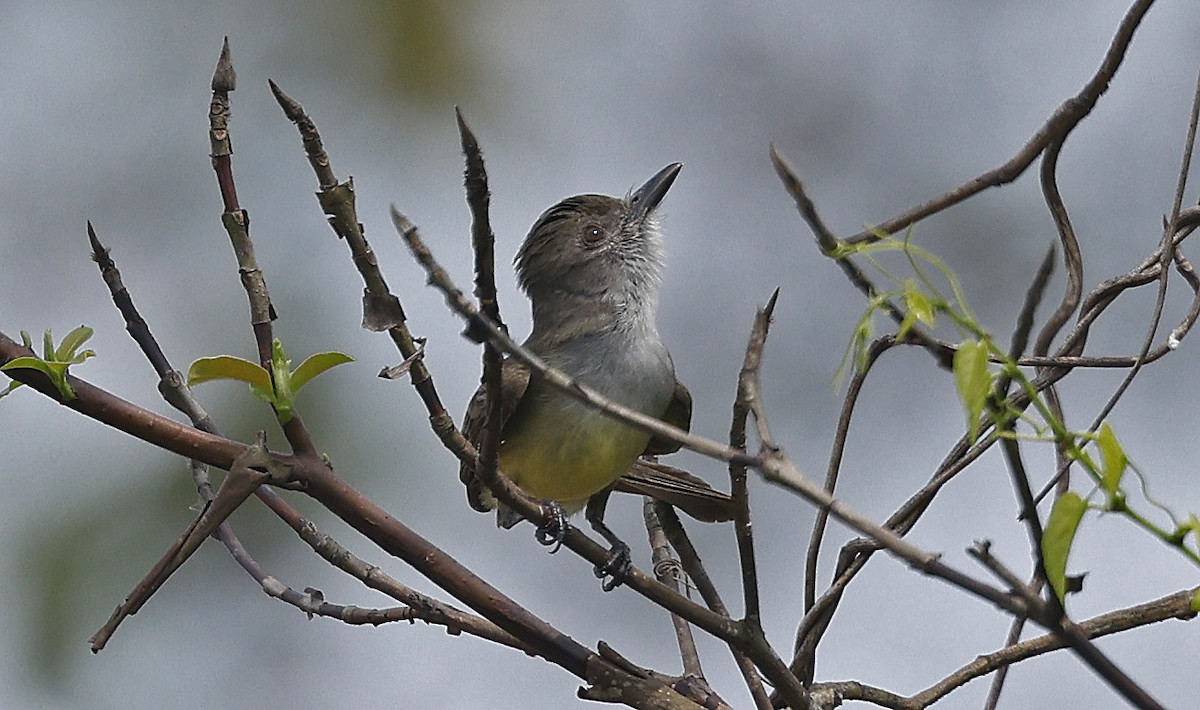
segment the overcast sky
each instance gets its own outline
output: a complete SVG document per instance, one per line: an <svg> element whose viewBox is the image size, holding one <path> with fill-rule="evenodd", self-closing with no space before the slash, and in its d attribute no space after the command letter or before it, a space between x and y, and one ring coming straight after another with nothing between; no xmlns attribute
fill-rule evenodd
<svg viewBox="0 0 1200 710"><path fill-rule="evenodd" d="M490 172L502 305L515 335L528 331L528 312L507 264L536 215L562 197L586 191L621 195L674 160L686 164L663 206L668 255L659 326L696 401L695 432L724 438L750 317L777 285L782 290L763 375L775 437L809 474L824 475L841 398L832 379L865 303L834 264L820 256L766 157L772 141L796 165L831 229L847 236L1006 161L1094 71L1126 8L1121 2L897 3L771 3L701 10L691 3L372 3L236 3L22 3L1 7L0 101L0 332L93 326L98 356L76 374L142 406L169 413L86 253L85 219L92 221L176 367L221 352L253 357L253 342L208 157L208 85L223 35L229 35L239 79L232 124L237 183L291 357L337 348L359 359L312 384L299 406L340 474L439 546L583 644L605 639L636 663L677 672L669 619L626 589L603 595L585 563L567 553L549 557L524 526L503 532L465 506L454 462L439 446L410 387L374 375L399 359L385 338L359 329L361 285L311 194L317 189L295 133L266 90L271 77L317 120L339 177L354 176L361 220L426 352L442 398L458 412L478 383L478 354L391 231L388 203L405 211L462 285L470 278L468 227L453 106L459 105L480 139ZM0 467L0 590L0 706L77 708L571 706L577 679L556 668L483 642L418 625L354 628L305 616L263 595L216 544L206 545L95 658L84 644L193 515L185 464L25 391L0 402L5 457ZM1171 202L1200 50L1195 7L1165 2L1150 13L1108 94L1065 146L1059 182L1084 246L1086 288L1131 268L1152 250ZM849 593L818 658L817 678L857 680L912 694L1004 642L1006 617L879 554ZM850 505L882 519L919 487L964 429L951 380L919 351L889 353L869 382L848 445L840 493ZM1054 233L1034 175L916 226L914 238L955 268L981 321L1004 342L1034 268ZM1197 510L1195 404L1200 374L1190 341L1142 375L1111 419L1156 496L1183 514ZM1090 574L1069 610L1079 619L1196 585L1196 569L1115 517L1089 518L1070 568ZM1023 575L1030 558L1003 462L989 455L945 492L911 539L977 575L962 549L981 538ZM803 502L757 481L752 488L768 636L786 655L798 620L803 553L814 512ZM1191 661L1200 653L1195 627L1171 622L1100 643L1166 706L1184 707L1200 693ZM335 603L387 607L388 601L335 574L254 504L232 519L253 554L287 585L319 588ZM1115 707L1120 702L1073 657L1063 652L1022 664L1010 676L1007 707ZM215 384L200 393L225 432L246 440L263 427L283 446L265 408L238 386ZM1088 341L1091 355L1136 352L1153 298L1145 293L1124 300ZM1121 375L1090 373L1063 387L1069 425L1086 427ZM739 598L730 529L691 527L728 602ZM356 553L427 592L430 585L297 496L292 500ZM749 703L725 650L705 642L705 669L718 692L738 706ZM648 569L637 500L612 502L609 519ZM987 679L955 692L946 707L979 707ZM680 464L724 487L722 468L686 454ZM819 585L826 585L843 528L833 527ZM1029 448L1036 481L1049 476L1048 450ZM1186 294L1171 290L1166 327L1181 319Z"/></svg>

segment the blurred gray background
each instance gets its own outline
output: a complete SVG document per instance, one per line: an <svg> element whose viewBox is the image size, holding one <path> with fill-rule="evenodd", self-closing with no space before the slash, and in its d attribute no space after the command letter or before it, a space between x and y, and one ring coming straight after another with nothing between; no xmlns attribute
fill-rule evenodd
<svg viewBox="0 0 1200 710"><path fill-rule="evenodd" d="M840 399L831 382L865 301L816 249L766 158L771 141L797 166L832 229L848 235L1005 161L1095 71L1126 3L768 3L703 9L691 3L273 2L254 3L9 3L1 7L0 330L95 327L98 356L76 374L144 406L169 413L87 255L84 223L90 219L122 268L128 286L177 368L219 352L253 357L253 344L207 153L209 82L223 35L229 35L239 79L232 126L236 177L290 356L337 348L358 358L306 389L299 406L341 474L408 524L583 644L605 639L638 664L678 671L669 618L625 589L603 595L582 560L536 546L526 525L505 533L465 506L454 463L431 433L408 383L380 381L374 373L399 359L385 338L359 329L360 282L312 196L316 187L295 132L268 94L267 77L302 102L321 128L338 175L355 177L361 219L416 334L429 338L427 356L444 400L458 412L477 385L478 355L391 230L388 203L406 212L461 284L469 282L468 224L453 106L460 105L483 145L491 180L502 304L515 335L527 332L528 313L507 265L530 223L550 203L578 191L621 194L673 160L687 164L664 205L669 255L660 325L696 401L695 432L723 439L751 315L777 285L782 290L763 375L775 436L810 474L823 476ZM194 498L184 463L23 391L0 403L4 450L0 473L0 706L81 708L338 707L571 707L577 679L533 658L418 624L365 628L314 620L263 595L216 544L207 544L95 658L84 643L192 517ZM1152 249L1171 199L1200 50L1195 5L1165 2L1150 13L1109 93L1069 141L1060 164L1061 188L1084 244L1087 287L1130 268ZM878 555L849 593L817 660L819 679L858 679L903 693L916 692L1004 641L1004 615ZM882 518L918 487L964 428L950 379L917 350L889 353L870 380L850 437L840 493L850 505ZM1029 277L1054 232L1032 174L916 227L915 238L957 270L983 323L1005 342ZM1175 354L1144 372L1111 420L1156 495L1183 513L1196 509L1196 361L1190 339ZM1070 611L1079 619L1196 584L1196 568L1113 516L1087 520L1070 569L1090 572ZM947 489L911 539L979 575L961 550L981 538L1023 575L1030 558L1002 461L991 454ZM799 617L803 553L814 511L801 501L756 481L752 487L768 635L786 655ZM1195 702L1196 626L1169 622L1103 641L1100 645L1169 707ZM389 605L325 566L260 506L250 504L232 519L245 543L270 572L295 588L317 587L338 604ZM1120 700L1068 653L1024 662L1011 674L1005 707L1120 707ZM200 395L227 433L245 439L261 427L283 446L266 408L237 385L211 384ZM1090 353L1135 353L1153 300L1149 291L1123 299L1090 339ZM739 606L733 542L726 527L690 527L729 603ZM1063 390L1071 425L1085 427L1120 378L1104 372L1077 375ZM288 496L351 549L415 586L434 590L298 495ZM705 668L718 691L740 706L748 703L726 651L704 640ZM611 520L647 567L638 501L626 497L610 505ZM946 707L978 707L988 687L984 679L957 691ZM692 456L676 460L724 488L724 470ZM1030 466L1040 481L1049 474L1048 450L1029 447ZM1171 289L1166 326L1177 323L1187 294Z"/></svg>

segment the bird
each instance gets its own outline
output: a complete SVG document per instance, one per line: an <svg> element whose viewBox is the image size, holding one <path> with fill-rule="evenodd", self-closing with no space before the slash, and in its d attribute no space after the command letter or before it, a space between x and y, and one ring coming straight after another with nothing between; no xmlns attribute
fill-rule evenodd
<svg viewBox="0 0 1200 710"><path fill-rule="evenodd" d="M683 166L673 162L623 198L586 193L564 199L540 214L514 258L519 286L530 299L533 325L523 346L543 361L616 402L688 431L693 401L687 388L677 380L671 355L662 340L656 324L664 249L657 209ZM555 388L523 363L509 356L501 363L499 469L530 496L551 505L551 521L585 510L586 520L611 545L608 559L594 570L608 591L619 584L629 565L629 547L604 524L605 506L613 489L653 496L707 522L733 519L730 498L682 470L638 457L654 457L678 451L679 444L664 440L608 416ZM521 517L498 502L476 474L475 464L464 462L459 469L470 506L479 511L497 510L497 524L508 529ZM487 426L487 390L481 385L470 401L463 423L463 434L477 446ZM539 528L538 540L546 544L560 543L566 526L551 522L552 531Z"/></svg>

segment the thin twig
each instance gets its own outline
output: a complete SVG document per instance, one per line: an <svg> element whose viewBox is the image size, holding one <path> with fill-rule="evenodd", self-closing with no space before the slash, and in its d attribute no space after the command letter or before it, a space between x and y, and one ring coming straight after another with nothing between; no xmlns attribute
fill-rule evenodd
<svg viewBox="0 0 1200 710"><path fill-rule="evenodd" d="M654 499L643 495L643 517L652 553L653 571L658 581L680 593L685 595L687 581L680 564L671 554L667 537L662 524L655 512ZM678 615L671 614L671 619L680 653L683 673L701 678L704 674L691 628L687 621Z"/></svg>
<svg viewBox="0 0 1200 710"><path fill-rule="evenodd" d="M1050 633L1018 643L1010 644L994 652L981 655L934 685L910 697L911 704L903 707L920 708L927 707L973 679L1033 657L1068 647L1067 643L1056 633ZM1079 623L1078 628L1091 640L1170 619L1194 619L1196 613L1190 609L1190 600L1200 589L1180 591L1162 598L1127 608L1105 613Z"/></svg>
<svg viewBox="0 0 1200 710"><path fill-rule="evenodd" d="M229 128L231 113L230 93L236 89L236 74L233 67L227 36L223 42L221 53L211 82L212 94L209 113L209 133L212 163L224 207L222 222L230 238L237 259L239 270L251 307L251 323L254 329L260 364L269 371L272 351L271 322L277 318L268 293L265 278L256 261L253 245L249 238L249 213L240 206L233 177L232 160L233 149Z"/></svg>
<svg viewBox="0 0 1200 710"><path fill-rule="evenodd" d="M824 623L812 624L816 617L810 617L816 603L816 589L819 556L829 516L828 510L818 508L806 553L803 599L805 616L797 630L793 645L794 656L791 667L804 682L812 682L815 670L815 652L821 636L828 627L828 622L832 617L832 608L820 615ZM866 356L849 383L838 420L823 488L831 494L835 492L847 443L852 416L861 391L874 364L881 355L896 344L895 337L889 336L873 341L867 349Z"/></svg>
<svg viewBox="0 0 1200 710"><path fill-rule="evenodd" d="M1198 72L1196 84L1193 93L1193 99L1179 174L1177 180L1176 191L1169 217L1167 221L1171 228L1167 231L1175 231L1185 194L1188 177L1191 167L1192 157L1196 141L1198 123L1200 123L1200 72Z"/></svg>
<svg viewBox="0 0 1200 710"><path fill-rule="evenodd" d="M802 216L817 236L818 245L824 254L836 258L836 262L846 275L849 281L872 302L880 294L870 278L849 256L839 254L836 237L829 231L817 213L814 202L807 194L796 172L785 157L772 146L770 155L775 169L786 189L793 197ZM943 369L950 370L952 366L953 351L947 344L936 339L918 324L910 328L906 336L908 340L925 348ZM906 316L903 310L890 299L882 299L880 307L898 325L904 323Z"/></svg>
<svg viewBox="0 0 1200 710"><path fill-rule="evenodd" d="M1125 14L1096 72L1075 96L1064 101L1021 149L1005 163L974 178L945 193L846 239L847 243L877 241L879 233L895 234L926 217L940 212L986 189L1010 183L1020 176L1045 148L1058 137L1064 135L1089 114L1105 91L1122 62L1137 28L1155 0L1137 0Z"/></svg>
<svg viewBox="0 0 1200 710"><path fill-rule="evenodd" d="M1082 294L1083 270L1082 257L1078 240L1057 186L1057 162L1065 136L1051 143L1046 150L1041 167L1041 182L1044 198L1055 224L1063 251L1064 264L1068 282L1059 305L1047 319L1034 344L1033 351L1036 355L1046 355L1053 340L1079 304ZM1082 351L1082 341L1068 354L1077 354Z"/></svg>
<svg viewBox="0 0 1200 710"><path fill-rule="evenodd" d="M491 228L489 211L490 195L484 159L476 138L456 107L456 118L465 161L464 180L467 201L472 217L471 234L475 265L475 294L481 313L502 329L506 330L500 315L495 279L494 252L495 238ZM507 486L501 481L498 466L498 455L503 420L502 355L492 344L478 334L469 333L469 337L483 342L482 365L482 383L484 387L486 404L485 424L478 443L479 456L475 465L475 475L495 495L505 495L500 491Z"/></svg>
<svg viewBox="0 0 1200 710"><path fill-rule="evenodd" d="M1054 269L1055 259L1055 243L1052 241L1028 288L1011 337L1008 355L1014 361L1020 358L1027 346L1029 337L1033 327L1037 308L1045 292ZM983 710L994 710L999 701L1007 676L1008 666L999 669L993 678ZM1010 646L1018 641L1028 618L1021 616L1013 619L1005 644ZM995 398L1007 397L1012 377L1006 372L999 377L995 386ZM1039 594L1043 586L1042 576L1035 572L1029 586L1034 590L1034 594Z"/></svg>
<svg viewBox="0 0 1200 710"><path fill-rule="evenodd" d="M1169 216L1165 221L1163 234L1158 249L1159 258L1157 273L1158 288L1148 327L1139 355L1129 371L1098 413L1089 427L1088 432L1094 432L1108 416L1140 372L1153 345L1163 314L1170 271L1168 267L1177 249L1172 246L1174 234L1178 231L1178 222L1196 140L1197 124L1200 119L1200 73L1198 73L1180 169L1177 180L1176 191Z"/></svg>
<svg viewBox="0 0 1200 710"><path fill-rule="evenodd" d="M658 501L654 501L656 515L670 544L675 550L683 569L709 608L725 617L730 615L715 586L709 577L698 554L686 532L678 515L671 505ZM728 646L749 690L758 710L768 710L772 708L769 695L764 688L761 678L753 663L744 652L734 645L730 644Z"/></svg>
<svg viewBox="0 0 1200 710"><path fill-rule="evenodd" d="M748 414L753 412L759 431L760 443L764 446L774 446L762 409L758 375L772 316L779 293L778 287L772 294L765 306L757 310L747 345L743 365L739 374L730 433L730 446L736 449L746 450L746 427ZM734 502L734 528L742 577L743 597L746 621L756 629L761 629L761 613L759 599L758 579L752 532L746 465L741 463L730 463L731 496Z"/></svg>
<svg viewBox="0 0 1200 710"><path fill-rule="evenodd" d="M139 611L144 604L199 547L202 542L211 534L260 486L272 479L281 480L287 478L287 471L274 466L265 452L265 436L260 432L257 442L236 459L213 500L205 506L199 515L167 551L114 612L108 621L89 641L93 653L100 651L123 620Z"/></svg>
<svg viewBox="0 0 1200 710"><path fill-rule="evenodd" d="M271 487L259 486L253 494L287 524L322 557L368 586L404 603L404 608L371 609L333 604L287 586L268 574L247 551L227 521L219 525L211 535L224 545L233 559L270 595L308 613L337 619L346 623L381 623L394 620L419 620L475 635L524 650L526 646L485 619L459 610L401 584L376 567L366 564L304 518ZM159 390L167 402L187 416L197 429L220 436L220 432L213 420L194 397L181 374L174 369L138 310L108 249L101 242L92 225L88 222L88 234L93 256L131 335L160 377ZM215 495L208 480L206 465L193 460L191 466L198 493L206 505Z"/></svg>
<svg viewBox="0 0 1200 710"><path fill-rule="evenodd" d="M477 452L456 427L454 420L441 401L429 370L422 357L420 343L409 331L401 302L391 291L357 217L353 181L339 182L323 145L318 129L299 103L283 92L275 82L269 81L270 89L288 119L297 126L308 161L313 169L319 185L318 200L338 238L345 240L353 262L363 281L363 327L374 332L386 332L405 361L409 363L410 380L428 413L431 428L446 447L462 461L474 462Z"/></svg>

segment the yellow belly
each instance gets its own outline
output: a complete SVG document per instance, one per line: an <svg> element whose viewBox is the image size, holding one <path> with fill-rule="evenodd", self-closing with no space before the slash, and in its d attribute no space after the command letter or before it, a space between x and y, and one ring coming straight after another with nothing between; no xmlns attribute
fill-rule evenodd
<svg viewBox="0 0 1200 710"><path fill-rule="evenodd" d="M535 411L528 411L516 426L506 427L506 436L499 449L499 467L520 487L535 498L580 506L589 497L616 481L645 449L649 435L596 412L582 411L583 405L572 403L566 412L557 407L540 407Z"/></svg>

